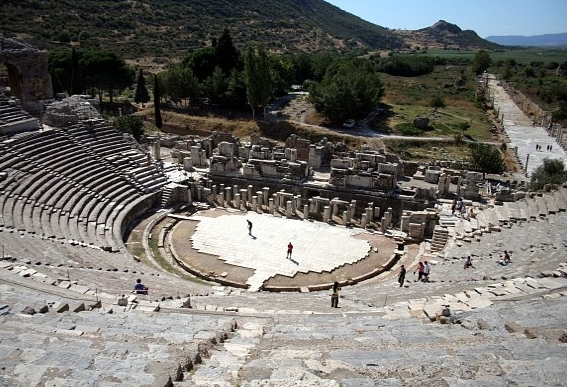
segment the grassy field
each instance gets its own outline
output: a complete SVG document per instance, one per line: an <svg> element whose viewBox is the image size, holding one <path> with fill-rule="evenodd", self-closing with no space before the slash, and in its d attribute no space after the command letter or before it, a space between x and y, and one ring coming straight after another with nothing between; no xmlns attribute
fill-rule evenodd
<svg viewBox="0 0 567 387"><path fill-rule="evenodd" d="M469 156L469 152L467 144L456 145L453 141L439 142L416 141L396 140L385 140L385 145L390 152L400 155L403 159L408 160L426 162L437 160L466 162Z"/></svg>
<svg viewBox="0 0 567 387"><path fill-rule="evenodd" d="M404 134L404 128L410 128L415 117L427 116L430 120L430 130L413 132L413 135L429 137L446 137L451 139L459 133L480 141L491 141L495 140L490 131L492 123L488 116L475 100L476 81L465 66L448 65L436 67L433 73L417 77L396 77L385 74L381 74L382 82L386 85L384 101L389 110L389 116L377 122L377 129L390 132ZM433 97L440 97L445 104L445 107L436 109L431 106ZM457 86L455 81L460 78L464 80L464 84ZM469 128L463 133L462 124L468 124Z"/></svg>
<svg viewBox="0 0 567 387"><path fill-rule="evenodd" d="M514 59L517 63L527 64L539 61L544 61L545 63L554 62L561 63L567 61L567 50L546 48L516 48L504 51L491 51L490 54L493 63L497 63L499 61L504 61L508 59ZM427 49L412 55L425 55L435 57L442 57L450 60L457 59L472 60L476 52L477 51L457 50L433 49Z"/></svg>

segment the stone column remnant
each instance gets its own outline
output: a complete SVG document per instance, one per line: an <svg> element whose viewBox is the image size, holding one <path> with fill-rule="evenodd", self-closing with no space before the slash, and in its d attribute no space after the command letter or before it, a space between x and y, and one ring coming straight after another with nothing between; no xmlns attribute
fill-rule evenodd
<svg viewBox="0 0 567 387"><path fill-rule="evenodd" d="M330 206L324 206L323 215L323 222L328 223L330 219L331 215L331 210Z"/></svg>
<svg viewBox="0 0 567 387"><path fill-rule="evenodd" d="M236 209L240 209L241 205L241 198L239 193L236 193L234 196L234 206Z"/></svg>

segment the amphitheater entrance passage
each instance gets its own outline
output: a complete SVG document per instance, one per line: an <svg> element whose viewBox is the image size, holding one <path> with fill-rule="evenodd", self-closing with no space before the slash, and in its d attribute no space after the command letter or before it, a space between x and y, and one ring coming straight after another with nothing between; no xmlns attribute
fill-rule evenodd
<svg viewBox="0 0 567 387"><path fill-rule="evenodd" d="M21 100L22 96L20 80L21 76L20 72L15 66L8 64L0 63L0 90L13 97Z"/></svg>
<svg viewBox="0 0 567 387"><path fill-rule="evenodd" d="M45 104L53 100L53 94L51 78L48 72L48 53L37 49L19 40L10 38L0 37L0 64L2 64L2 69L0 69L0 86L4 89L9 86L11 96L19 99L23 109L33 115L39 116L42 112Z"/></svg>

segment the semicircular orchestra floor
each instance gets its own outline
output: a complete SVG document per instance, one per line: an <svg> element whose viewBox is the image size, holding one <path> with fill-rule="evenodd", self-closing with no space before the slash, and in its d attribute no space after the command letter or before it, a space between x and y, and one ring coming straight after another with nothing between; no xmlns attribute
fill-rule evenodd
<svg viewBox="0 0 567 387"><path fill-rule="evenodd" d="M396 248L395 243L389 239L365 230L332 225L320 222L306 221L250 212L246 213L231 213L224 210L215 209L196 213L191 216L192 220L181 220L173 229L171 239L177 258L202 272L222 276L230 281L248 284L250 290L258 290L267 285L297 288L348 280L376 270L388 261ZM287 249L290 242L294 245L291 259L287 259ZM252 229L249 235L247 220L252 221Z"/></svg>

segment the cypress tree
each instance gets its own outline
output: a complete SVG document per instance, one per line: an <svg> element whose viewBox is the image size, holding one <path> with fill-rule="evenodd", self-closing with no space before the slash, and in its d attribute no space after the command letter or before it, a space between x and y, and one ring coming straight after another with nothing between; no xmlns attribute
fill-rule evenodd
<svg viewBox="0 0 567 387"><path fill-rule="evenodd" d="M252 109L253 119L255 119L255 109L259 107L265 107L273 96L274 84L271 74L270 64L267 52L263 46L259 46L257 55L253 47L248 47L245 53L245 61L244 76L248 103Z"/></svg>
<svg viewBox="0 0 567 387"><path fill-rule="evenodd" d="M157 75L154 75L154 100L155 120L155 124L157 128L161 129L162 127L162 119L160 109L160 97L159 84Z"/></svg>
<svg viewBox="0 0 567 387"><path fill-rule="evenodd" d="M144 103L149 102L150 98L147 88L146 89L145 79L143 75L142 69L140 69L138 74L136 90L134 100L137 103L142 103L142 107L144 107Z"/></svg>
<svg viewBox="0 0 567 387"><path fill-rule="evenodd" d="M71 83L72 81L71 90L71 95L82 94L81 79L80 70L78 60L78 55L74 47L72 50L71 65Z"/></svg>

